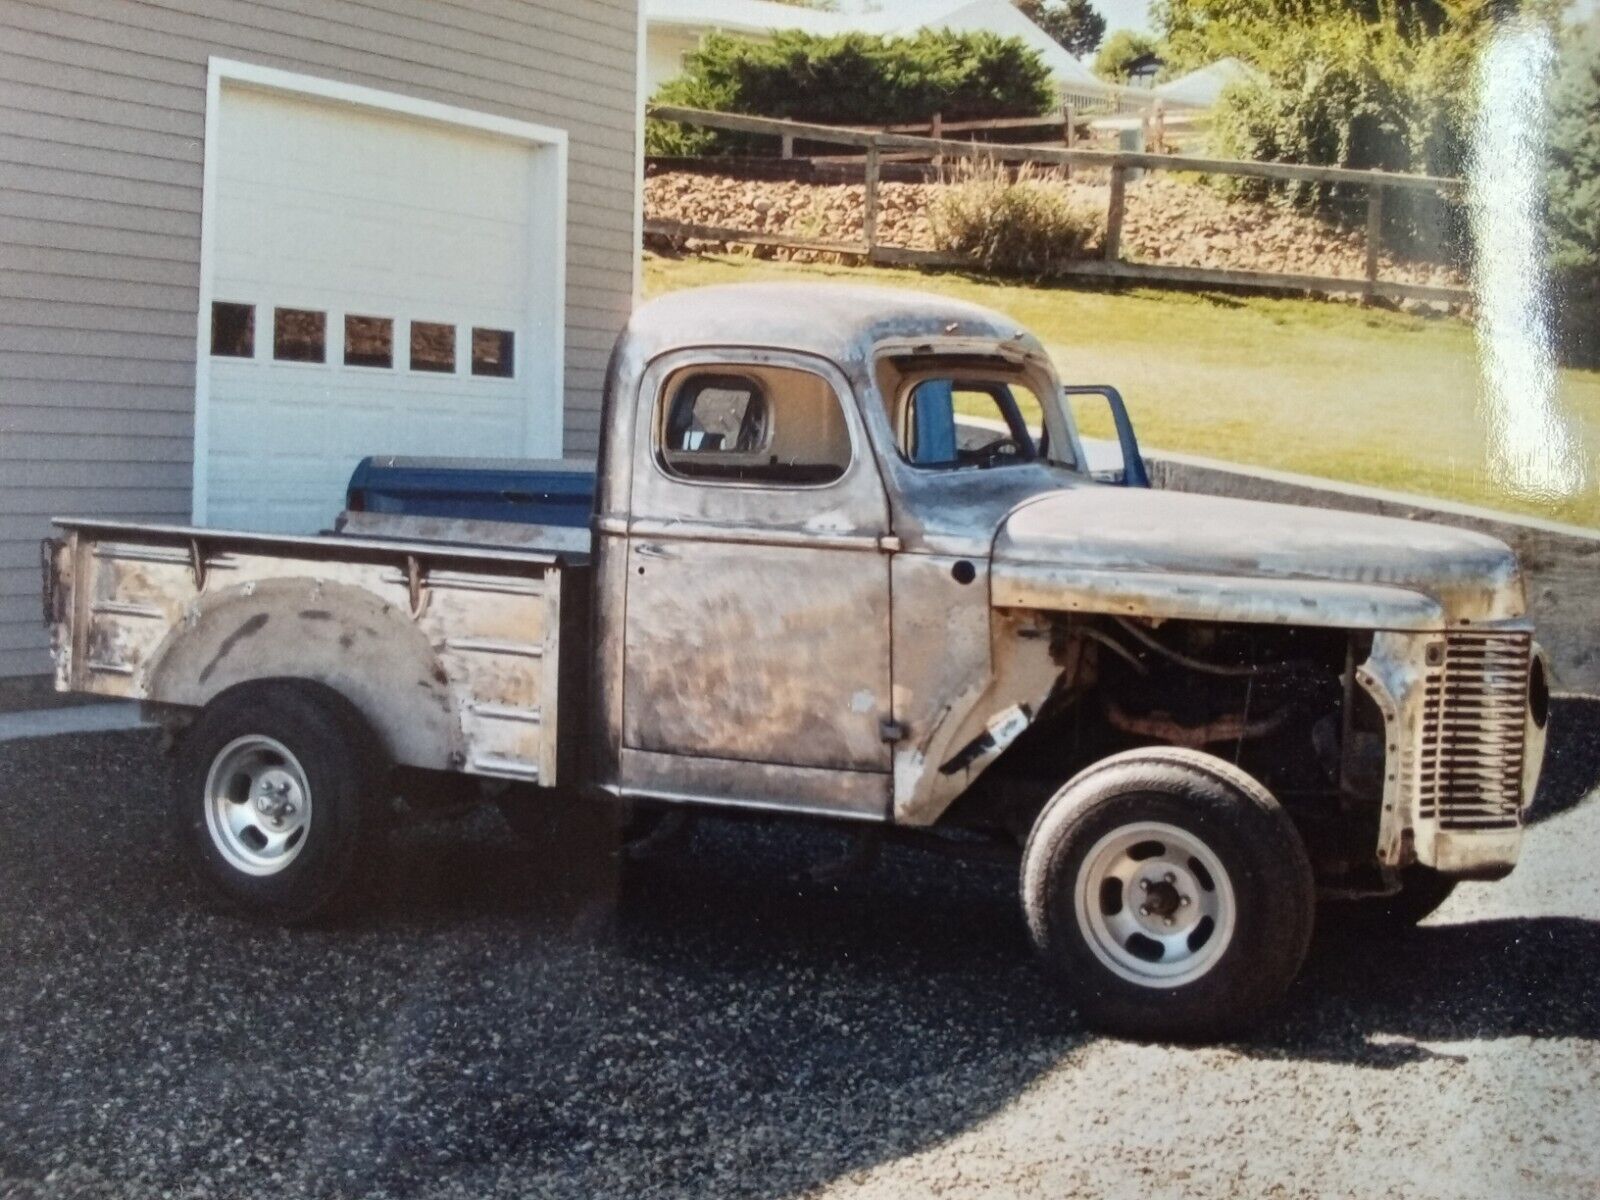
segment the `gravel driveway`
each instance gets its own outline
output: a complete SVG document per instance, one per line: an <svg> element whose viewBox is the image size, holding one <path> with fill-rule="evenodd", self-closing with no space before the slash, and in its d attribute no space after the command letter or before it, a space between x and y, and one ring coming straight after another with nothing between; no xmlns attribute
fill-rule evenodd
<svg viewBox="0 0 1600 1200"><path fill-rule="evenodd" d="M295 933L261 930L206 914L167 852L159 812L165 781L151 733L116 733L0 746L0 1196L622 1196L1282 1196L1593 1197L1600 1185L1600 803L1592 803L1600 755L1572 735L1600 728L1600 705L1566 705L1521 869L1505 885L1465 887L1429 926L1387 945L1324 932L1285 1010L1248 1045L1198 1050L1124 1044L1093 1037L1056 1003L1026 947L1010 872L891 850L875 873L833 885L797 881L794 870L838 853L836 834L786 827L702 824L689 851L619 871L596 849L540 853L509 847L496 817L410 831L393 850L374 900L336 925Z"/></svg>

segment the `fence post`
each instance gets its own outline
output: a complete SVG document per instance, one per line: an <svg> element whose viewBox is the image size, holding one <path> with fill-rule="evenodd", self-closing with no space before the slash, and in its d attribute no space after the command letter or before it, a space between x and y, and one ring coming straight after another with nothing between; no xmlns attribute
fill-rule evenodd
<svg viewBox="0 0 1600 1200"><path fill-rule="evenodd" d="M1120 257L1120 243L1125 204L1126 167L1120 160L1111 165L1110 184L1110 195L1103 256L1106 261L1118 261Z"/></svg>
<svg viewBox="0 0 1600 1200"><path fill-rule="evenodd" d="M1367 285L1363 293L1363 303L1371 304L1376 298L1376 285L1379 275L1379 258L1382 236L1384 187L1377 183L1368 183L1368 192L1365 267L1365 277Z"/></svg>
<svg viewBox="0 0 1600 1200"><path fill-rule="evenodd" d="M929 129L931 138L935 140L943 140L943 125L942 112L936 112L931 119ZM942 170L944 159L942 153L933 156L932 164L936 170Z"/></svg>
<svg viewBox="0 0 1600 1200"><path fill-rule="evenodd" d="M1069 101L1064 106L1064 124L1063 128L1065 149L1073 150L1075 144L1075 116L1073 104ZM1063 168L1063 176L1065 180L1070 181L1072 176L1072 166L1069 161Z"/></svg>
<svg viewBox="0 0 1600 1200"><path fill-rule="evenodd" d="M782 134L781 141L781 157L786 160L792 159L794 155L795 140L793 134Z"/></svg>
<svg viewBox="0 0 1600 1200"><path fill-rule="evenodd" d="M875 136L866 147L864 208L863 221L863 236L867 258L871 259L877 245L880 163L880 148L878 140Z"/></svg>

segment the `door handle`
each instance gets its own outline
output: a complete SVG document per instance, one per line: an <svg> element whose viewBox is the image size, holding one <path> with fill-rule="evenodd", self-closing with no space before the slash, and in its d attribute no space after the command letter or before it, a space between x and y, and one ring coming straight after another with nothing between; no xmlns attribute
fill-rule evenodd
<svg viewBox="0 0 1600 1200"><path fill-rule="evenodd" d="M658 559L668 559L674 557L673 553L662 545L654 543L635 543L634 552L643 557Z"/></svg>

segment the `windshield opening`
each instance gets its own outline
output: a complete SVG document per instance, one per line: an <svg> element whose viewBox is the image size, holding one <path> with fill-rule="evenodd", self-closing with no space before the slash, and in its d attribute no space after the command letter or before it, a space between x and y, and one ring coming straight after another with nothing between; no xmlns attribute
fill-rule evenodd
<svg viewBox="0 0 1600 1200"><path fill-rule="evenodd" d="M1069 437L1057 436L1056 445L1065 453L1053 452L1050 428L1062 420L1057 406L1055 420L1048 419L1043 395L1050 392L1050 381L1038 371L1002 360L946 356L880 359L878 380L889 411L899 453L908 464L923 470L940 471L1001 468L1044 461L1073 466Z"/></svg>

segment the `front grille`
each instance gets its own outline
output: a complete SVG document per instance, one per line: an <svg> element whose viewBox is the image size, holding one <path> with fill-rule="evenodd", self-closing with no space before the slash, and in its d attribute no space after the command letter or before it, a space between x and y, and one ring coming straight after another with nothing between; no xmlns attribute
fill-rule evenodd
<svg viewBox="0 0 1600 1200"><path fill-rule="evenodd" d="M1423 729L1420 749L1419 812L1423 818L1437 818L1441 828L1467 831L1515 828L1520 821L1524 758L1524 717L1531 658L1531 633L1453 632L1446 635L1441 662L1429 662L1425 684Z"/></svg>

